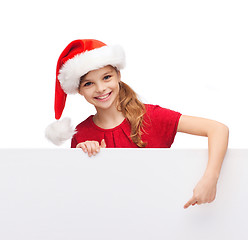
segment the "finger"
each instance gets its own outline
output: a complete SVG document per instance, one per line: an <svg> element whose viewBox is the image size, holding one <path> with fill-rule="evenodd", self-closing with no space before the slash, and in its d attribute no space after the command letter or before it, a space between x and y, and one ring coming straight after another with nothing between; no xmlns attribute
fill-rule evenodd
<svg viewBox="0 0 248 240"><path fill-rule="evenodd" d="M208 203L210 203L214 201L216 196L216 193L212 195L209 200Z"/></svg>
<svg viewBox="0 0 248 240"><path fill-rule="evenodd" d="M92 151L93 155L97 155L95 154L98 153L100 149L99 143L97 141L93 141L95 142L92 142Z"/></svg>
<svg viewBox="0 0 248 240"><path fill-rule="evenodd" d="M216 198L212 198L206 202L210 203L213 202L215 199Z"/></svg>
<svg viewBox="0 0 248 240"><path fill-rule="evenodd" d="M91 157L92 155L92 147L90 142L85 142L86 148L87 148L88 156Z"/></svg>
<svg viewBox="0 0 248 240"><path fill-rule="evenodd" d="M104 139L102 139L101 144L101 148L106 148L106 143Z"/></svg>
<svg viewBox="0 0 248 240"><path fill-rule="evenodd" d="M76 148L81 148L86 154L87 150L86 147L84 143L81 143L77 144Z"/></svg>
<svg viewBox="0 0 248 240"><path fill-rule="evenodd" d="M196 204L198 204L197 200L196 202L191 205L194 206Z"/></svg>
<svg viewBox="0 0 248 240"><path fill-rule="evenodd" d="M195 205L197 202L194 196L184 205L184 207L185 209L189 207L191 205Z"/></svg>

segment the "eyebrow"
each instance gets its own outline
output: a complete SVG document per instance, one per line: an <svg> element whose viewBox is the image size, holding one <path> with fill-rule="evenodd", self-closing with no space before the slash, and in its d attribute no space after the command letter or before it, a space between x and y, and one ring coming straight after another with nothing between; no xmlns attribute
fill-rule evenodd
<svg viewBox="0 0 248 240"><path fill-rule="evenodd" d="M108 71L103 74L102 73L102 77L109 74L113 72L113 70L109 70L111 71Z"/></svg>
<svg viewBox="0 0 248 240"><path fill-rule="evenodd" d="M84 78L84 76L82 77L81 78L80 84L82 84L82 83L91 81L93 80L87 79L86 75ZM101 77L105 76L106 75L110 74L115 70L110 70L108 71L104 73L103 73Z"/></svg>

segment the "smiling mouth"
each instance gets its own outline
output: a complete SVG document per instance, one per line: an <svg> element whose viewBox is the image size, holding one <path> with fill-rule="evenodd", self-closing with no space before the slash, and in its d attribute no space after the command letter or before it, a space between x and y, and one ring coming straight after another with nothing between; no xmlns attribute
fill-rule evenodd
<svg viewBox="0 0 248 240"><path fill-rule="evenodd" d="M96 99L102 101L100 100L104 100L108 99L108 98L111 94L113 92L110 92L110 93L96 97L93 97Z"/></svg>

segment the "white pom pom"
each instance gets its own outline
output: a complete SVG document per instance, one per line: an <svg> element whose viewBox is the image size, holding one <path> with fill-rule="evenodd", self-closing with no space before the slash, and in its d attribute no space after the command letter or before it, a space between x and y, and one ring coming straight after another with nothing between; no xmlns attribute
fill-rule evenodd
<svg viewBox="0 0 248 240"><path fill-rule="evenodd" d="M51 124L46 128L45 135L47 139L48 139L56 145L60 145L66 141L67 140L72 138L72 137L75 133L75 131L71 125L71 120L68 118L64 118L64 119L57 121Z"/></svg>

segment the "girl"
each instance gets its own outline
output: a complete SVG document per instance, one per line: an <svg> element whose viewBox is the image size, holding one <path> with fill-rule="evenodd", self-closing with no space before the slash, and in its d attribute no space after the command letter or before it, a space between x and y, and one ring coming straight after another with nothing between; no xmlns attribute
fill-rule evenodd
<svg viewBox="0 0 248 240"><path fill-rule="evenodd" d="M144 104L138 100L136 94L128 85L121 81L121 76L120 71L125 65L125 56L121 47L117 46L107 46L103 43L99 41L90 39L73 41L67 46L60 56L57 64L55 98L55 115L56 119L60 119L65 105L67 94L78 93L85 97L86 100L96 108L96 114L89 117L77 126L75 131L71 128L69 119L64 119L49 126L46 131L46 136L57 145L63 142L63 141L72 137L71 144L72 148L80 148L90 156L97 154L101 148L109 147L130 148L140 147L153 148L169 148L172 144L177 132L181 132L208 137L209 155L208 163L204 174L194 189L192 198L183 207L187 208L191 205L206 203L211 202L215 199L216 191L216 187L222 164L227 149L229 132L226 126L218 122L211 120L183 115L177 112L154 105Z"/></svg>

